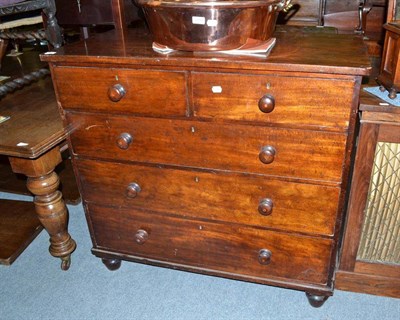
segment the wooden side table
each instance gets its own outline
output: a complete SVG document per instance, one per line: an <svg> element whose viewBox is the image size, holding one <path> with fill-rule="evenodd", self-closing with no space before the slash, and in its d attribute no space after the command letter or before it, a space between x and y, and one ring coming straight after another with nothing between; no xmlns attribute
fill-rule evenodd
<svg viewBox="0 0 400 320"><path fill-rule="evenodd" d="M382 91L389 90L389 97L392 99L396 98L397 94L400 90L400 23L390 23L383 26L386 30L385 42L384 47L382 58L382 62L379 75L377 81L380 85Z"/></svg>
<svg viewBox="0 0 400 320"><path fill-rule="evenodd" d="M76 246L75 242L69 234L67 229L68 213L59 188L59 177L54 171L55 167L62 161L60 148L65 142L67 132L63 127L61 119L59 115L51 80L49 77L3 98L0 105L0 114L11 118L0 124L0 154L8 156L13 171L28 176L27 187L35 196L34 201L36 212L40 221L50 236L50 253L62 260L61 266L63 270L68 270L70 263L70 257ZM21 226L16 221L15 232ZM7 230L0 230L0 234L7 234Z"/></svg>
<svg viewBox="0 0 400 320"><path fill-rule="evenodd" d="M398 225L400 221L400 217L398 213L400 200L399 178L400 148L400 108L386 104L380 99L363 91L360 100L361 124L350 196L347 221L342 248L340 265L336 275L336 288L346 290L400 298L400 258L399 247L400 240Z"/></svg>

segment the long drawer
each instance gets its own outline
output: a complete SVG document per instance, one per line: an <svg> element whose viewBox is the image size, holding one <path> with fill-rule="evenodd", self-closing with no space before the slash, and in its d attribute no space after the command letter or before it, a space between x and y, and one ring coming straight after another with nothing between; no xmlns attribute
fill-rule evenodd
<svg viewBox="0 0 400 320"><path fill-rule="evenodd" d="M205 268L228 273L268 279L277 278L292 279L317 284L325 284L328 278L329 262L334 242L328 239L298 236L246 227L161 216L149 212L88 205L88 211L91 225L93 232L95 247L124 254L194 267Z"/></svg>
<svg viewBox="0 0 400 320"><path fill-rule="evenodd" d="M258 176L234 174L230 173L202 172L113 163L91 160L77 160L75 164L82 182L82 190L85 201L120 207L140 208L187 217L191 217L278 229L297 232L324 235L332 235L334 231L335 220L340 190L339 188L287 182Z"/></svg>
<svg viewBox="0 0 400 320"><path fill-rule="evenodd" d="M57 82L58 97L64 109L89 110L123 113L131 113L152 116L185 116L187 112L186 76L184 72L175 72L144 70L137 70L105 68L75 68L55 67L53 71L53 76Z"/></svg>
<svg viewBox="0 0 400 320"><path fill-rule="evenodd" d="M71 133L71 139L74 153L80 156L98 157L106 159L134 161L226 170L310 179L336 181L341 181L342 169L346 140L346 135L316 131L294 130L265 127L261 127L180 120L159 119L94 115L69 113L67 116L68 122L76 126Z"/></svg>
<svg viewBox="0 0 400 320"><path fill-rule="evenodd" d="M252 121L259 121L290 126L305 126L323 128L348 128L351 110L349 106L353 105L354 78L338 80L296 77L288 77L271 75L248 75L213 73L192 73L192 87L194 114L199 117L206 118L217 118Z"/></svg>

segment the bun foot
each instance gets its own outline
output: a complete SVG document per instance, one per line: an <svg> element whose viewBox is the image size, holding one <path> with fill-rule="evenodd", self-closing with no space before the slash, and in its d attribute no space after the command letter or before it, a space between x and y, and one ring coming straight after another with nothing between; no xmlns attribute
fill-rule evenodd
<svg viewBox="0 0 400 320"><path fill-rule="evenodd" d="M389 94L389 98L391 99L395 99L397 97L397 93L396 90L392 90L394 89L390 90Z"/></svg>
<svg viewBox="0 0 400 320"><path fill-rule="evenodd" d="M119 269L121 265L121 260L117 259L111 259L103 258L102 261L105 266L111 271L114 271Z"/></svg>
<svg viewBox="0 0 400 320"><path fill-rule="evenodd" d="M322 306L329 297L329 296L314 295L306 292L306 295L311 306L318 308Z"/></svg>
<svg viewBox="0 0 400 320"><path fill-rule="evenodd" d="M67 271L70 267L71 263L71 255L67 255L69 256L61 257L61 268L63 271Z"/></svg>

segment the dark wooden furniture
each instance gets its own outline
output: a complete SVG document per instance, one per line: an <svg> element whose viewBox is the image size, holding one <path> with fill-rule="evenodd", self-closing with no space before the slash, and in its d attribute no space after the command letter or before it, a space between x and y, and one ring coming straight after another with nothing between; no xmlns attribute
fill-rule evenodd
<svg viewBox="0 0 400 320"><path fill-rule="evenodd" d="M31 0L27 1L19 2L3 6L0 6L0 18L3 16L13 15L30 11L42 10L45 20L46 32L47 38L49 42L54 48L58 48L62 45L63 39L62 34L55 15L56 13L56 9L54 0Z"/></svg>
<svg viewBox="0 0 400 320"><path fill-rule="evenodd" d="M311 26L322 25L322 20L324 5L325 0L297 0L292 2L293 6L286 15L283 12L279 18L279 22L291 25L304 26Z"/></svg>
<svg viewBox="0 0 400 320"><path fill-rule="evenodd" d="M325 3L323 17L324 25L329 26L333 26L342 32L347 32L352 33L356 32L361 33L371 38L380 38L382 31L382 26L386 19L386 12L387 0L349 0L345 1L329 0L325 0Z"/></svg>
<svg viewBox="0 0 400 320"><path fill-rule="evenodd" d="M57 105L52 88L52 81L49 77L7 96L0 101L0 114L11 118L0 124L0 154L8 156L13 172L28 176L27 184L28 190L35 195L34 202L38 218L50 236L50 253L62 260L61 267L65 270L69 268L71 254L74 250L76 245L67 230L68 213L59 189L59 177L54 171L55 167L62 161L60 148L63 146L67 132L63 126L57 110ZM21 204L17 204L14 209L11 205L7 211L2 211L1 215L3 222L7 219L5 223L0 224L0 262L10 264L34 237L40 228L34 218L27 211L23 217L18 213L28 207L20 208ZM10 231L10 225L14 220L14 228ZM14 232L14 236L10 236L10 232ZM2 207L6 206L2 200ZM14 240L10 242L10 238Z"/></svg>
<svg viewBox="0 0 400 320"><path fill-rule="evenodd" d="M387 18L387 24L384 25L386 32L381 64L379 75L376 79L382 91L388 90L389 94L389 98L393 99L396 98L397 94L400 90L400 13L399 3L398 5L396 0L389 0Z"/></svg>
<svg viewBox="0 0 400 320"><path fill-rule="evenodd" d="M308 31L319 32L323 32L335 30L339 33L362 34L367 45L369 54L373 56L381 56L384 39L384 31L382 26L386 20L387 0L348 0L344 1L332 0L298 0L293 2L293 6L287 13L282 12L278 19L278 23L291 26L302 27Z"/></svg>
<svg viewBox="0 0 400 320"><path fill-rule="evenodd" d="M0 76L6 76L7 78L0 82L0 104L2 98L8 93L22 88L29 83L43 77L46 73L45 70L46 64L40 62L39 55L45 48L38 46L30 46L25 43L24 46L26 47L23 54L17 57L5 56L7 48L7 44L0 41ZM7 156L0 156L0 191L29 195L30 193L26 187L26 178L22 175L18 175L12 172ZM58 166L56 170L60 177L63 196L67 203L71 204L75 204L79 203L80 199L70 162L68 159L68 152L64 152L63 156L64 160L62 164ZM14 82L16 78L19 79L29 78L30 80ZM34 77L35 71L41 70L39 77ZM5 34L1 33L0 38Z"/></svg>
<svg viewBox="0 0 400 320"><path fill-rule="evenodd" d="M122 33L126 30L127 24L138 18L137 9L133 4L133 0L88 0L82 1L60 0L55 0L57 8L57 17L60 24L64 26L73 26L77 25L81 26L83 38L88 38L89 34L88 26L95 25L111 25L115 27L115 29Z"/></svg>
<svg viewBox="0 0 400 320"><path fill-rule="evenodd" d="M4 83L0 83L0 115L10 117L6 122L0 123L0 174L0 190L9 192L26 193L27 189L21 192L21 181L16 174L23 174L29 177L27 182L28 190L35 195L35 208L32 203L16 201L0 200L1 215L0 232L0 263L10 265L42 229L43 224L50 235L50 251L52 255L62 259L61 267L65 270L69 268L70 262L70 255L76 246L67 231L67 211L59 187L60 182L58 175L54 171L56 166L62 162L61 151L66 149L65 138L66 132L61 123L53 90L51 79L41 80L28 87L23 87L39 79L48 72L38 58L37 50L26 52L17 58L2 58L7 48L3 41L0 59L1 75L11 77ZM21 14L30 11L42 10L45 16L46 34L49 41L54 47L59 47L62 43L61 31L55 17L55 8L53 0L40 1L11 1L6 5L0 6L0 16ZM75 182L67 170L60 170L63 174L64 189L73 203L78 203L79 195L74 192ZM63 161L62 166L68 165L67 161ZM14 173L10 173L10 166Z"/></svg>
<svg viewBox="0 0 400 320"><path fill-rule="evenodd" d="M41 46L29 46L25 44L25 50L23 50L23 54L16 57L10 56L5 56L0 62L0 76L9 77L0 82L0 106L2 101L7 92L14 92L19 90L23 90L24 85L19 81L20 86L14 83L16 79L22 79L27 76L33 79L32 74L37 70L45 70L46 64L40 61L39 54L48 48ZM63 162L56 167L56 171L60 178L61 183L60 190L62 191L65 202L69 204L75 205L80 202L80 196L77 187L70 160L68 150L62 152ZM26 187L26 176L13 173L7 156L0 154L0 191L18 194L32 195ZM51 85L46 89L53 90ZM3 112L8 113L4 107ZM57 115L57 110L55 107L54 111ZM31 99L27 95L25 99ZM12 101L13 96L9 97ZM47 68L47 75L49 73Z"/></svg>
<svg viewBox="0 0 400 320"><path fill-rule="evenodd" d="M381 56L384 39L384 31L382 27L386 20L387 0L349 0L345 1L329 0L325 0L324 10L322 19L324 26L333 27L337 29L339 33L343 33L360 34L364 36L364 40L367 45L369 54L372 56Z"/></svg>
<svg viewBox="0 0 400 320"><path fill-rule="evenodd" d="M344 1L332 0L297 0L293 2L293 6L287 14L281 13L280 22L291 25L310 26L323 25L336 27L341 32L348 32L352 33L357 30L365 32L370 36L374 37L376 33L381 33L381 27L385 19L386 6L387 0L348 0Z"/></svg>
<svg viewBox="0 0 400 320"><path fill-rule="evenodd" d="M382 56L382 62L381 66L380 73L377 79L378 84L380 84L382 91L388 90L389 94L389 98L393 99L397 97L397 93L400 92L400 23L396 22L385 24L386 34L384 48Z"/></svg>
<svg viewBox="0 0 400 320"><path fill-rule="evenodd" d="M400 222L399 210L400 200L399 177L400 151L400 108L389 105L378 98L367 93L363 93L360 100L361 124L349 203L347 220L339 269L336 275L336 285L339 289L400 298L400 235L398 226Z"/></svg>
<svg viewBox="0 0 400 320"><path fill-rule="evenodd" d="M361 39L340 35L277 33L277 44L268 58L178 52L165 56L152 51L150 37L142 30L129 30L125 38L118 37L112 32L98 35L82 43L65 46L54 54L41 57L49 62L65 127L72 128L68 138L93 242L93 253L102 259L109 269L117 269L123 259L255 282L304 290L313 306L319 306L333 293L333 277L353 143L361 76L369 73L369 63Z"/></svg>

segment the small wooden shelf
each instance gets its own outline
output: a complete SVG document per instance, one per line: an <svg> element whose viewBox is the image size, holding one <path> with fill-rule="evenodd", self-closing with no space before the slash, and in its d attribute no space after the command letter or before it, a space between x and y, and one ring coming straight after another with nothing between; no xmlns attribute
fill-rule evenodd
<svg viewBox="0 0 400 320"><path fill-rule="evenodd" d="M11 265L15 260L35 238L40 233L43 228L37 216L33 202L0 199L0 264Z"/></svg>

